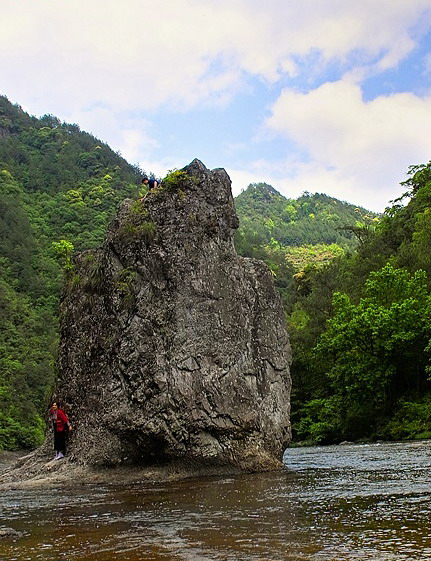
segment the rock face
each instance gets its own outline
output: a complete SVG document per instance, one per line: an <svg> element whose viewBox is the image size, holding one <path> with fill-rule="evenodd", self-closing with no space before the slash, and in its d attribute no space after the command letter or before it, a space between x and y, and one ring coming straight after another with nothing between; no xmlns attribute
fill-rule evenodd
<svg viewBox="0 0 431 561"><path fill-rule="evenodd" d="M281 302L274 288L271 273L263 262L236 256L232 236L238 225L228 176L222 168L210 171L197 159L183 170L172 173L161 187L149 192L143 201L124 201L109 229L104 245L98 251L79 254L68 279L62 303L61 336L59 364L60 377L55 395L68 403L75 427L69 445L71 458L90 465L141 464L145 465L182 460L191 465L211 464L249 470L264 470L279 467L283 451L290 439L290 350Z"/></svg>

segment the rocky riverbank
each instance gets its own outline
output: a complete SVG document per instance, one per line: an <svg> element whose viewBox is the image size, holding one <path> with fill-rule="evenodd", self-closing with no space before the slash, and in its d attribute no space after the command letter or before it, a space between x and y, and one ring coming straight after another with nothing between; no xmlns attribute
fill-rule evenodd
<svg viewBox="0 0 431 561"><path fill-rule="evenodd" d="M101 484L105 485L134 484L151 481L158 482L165 482L196 477L235 474L245 471L238 468L234 468L230 465L225 466L206 464L200 464L184 461L173 461L166 465L152 466L140 466L126 465L114 467L98 468L80 464L67 458L60 460L54 460L51 455L41 454L39 450L29 453L20 452L0 452L0 490L31 488L38 488ZM279 464L273 463L272 467L274 470L282 467L281 461ZM268 471L268 464L267 464L257 471Z"/></svg>

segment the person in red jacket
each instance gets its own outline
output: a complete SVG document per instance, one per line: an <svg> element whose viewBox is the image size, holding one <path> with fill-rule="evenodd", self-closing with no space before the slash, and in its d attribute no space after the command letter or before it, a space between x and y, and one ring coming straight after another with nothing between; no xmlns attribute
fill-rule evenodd
<svg viewBox="0 0 431 561"><path fill-rule="evenodd" d="M54 449L56 454L54 459L56 460L64 458L66 451L66 439L68 432L72 429L67 416L63 410L58 406L56 402L53 402L50 411L50 419L53 425L54 437Z"/></svg>

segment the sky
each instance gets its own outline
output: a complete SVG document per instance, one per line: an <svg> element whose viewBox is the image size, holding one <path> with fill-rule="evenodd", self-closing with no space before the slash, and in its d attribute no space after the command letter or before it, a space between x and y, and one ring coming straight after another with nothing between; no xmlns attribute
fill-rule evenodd
<svg viewBox="0 0 431 561"><path fill-rule="evenodd" d="M431 158L431 0L23 0L0 0L0 93L32 115L51 114L98 137L130 162L163 178L170 169L180 169L198 157L209 169L224 167L231 177L234 196L253 182L267 182L288 198L297 198L305 191L323 193L379 213L406 190L399 183L406 180L410 165L427 163Z"/></svg>

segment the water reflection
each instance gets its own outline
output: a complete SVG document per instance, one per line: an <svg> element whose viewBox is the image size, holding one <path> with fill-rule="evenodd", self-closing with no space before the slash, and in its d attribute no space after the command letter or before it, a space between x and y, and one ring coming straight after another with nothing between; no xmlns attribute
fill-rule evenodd
<svg viewBox="0 0 431 561"><path fill-rule="evenodd" d="M256 474L222 478L193 479L164 485L118 486L82 486L72 490L32 490L4 492L0 498L0 524L24 533L17 540L0 540L0 559L6 561L16 560L73 561L145 560L164 561L261 561L421 560L431 559L431 495L430 488L431 442L290 449L285 454L286 470L280 473Z"/></svg>

